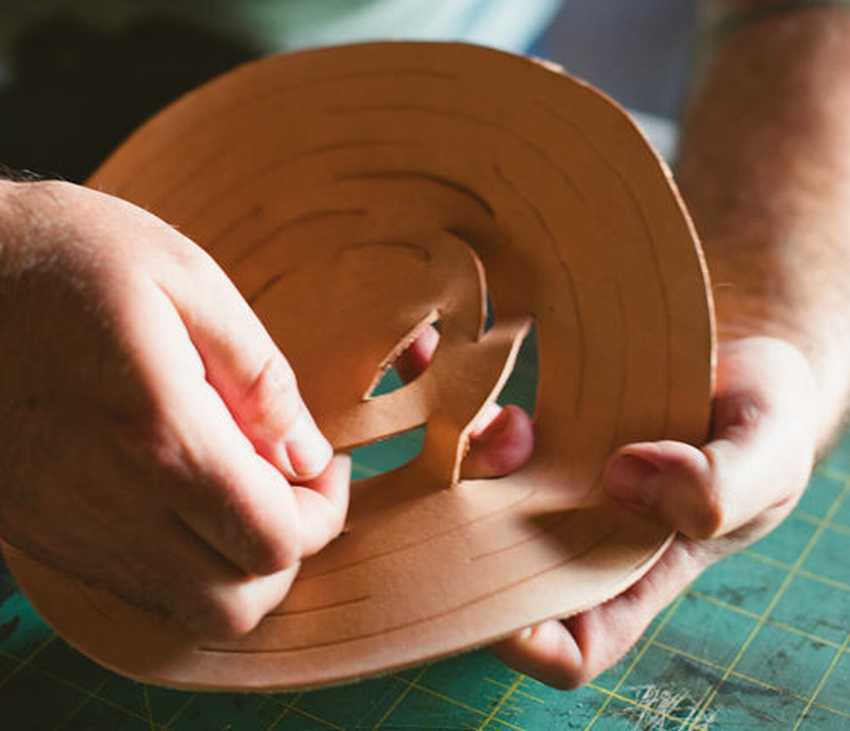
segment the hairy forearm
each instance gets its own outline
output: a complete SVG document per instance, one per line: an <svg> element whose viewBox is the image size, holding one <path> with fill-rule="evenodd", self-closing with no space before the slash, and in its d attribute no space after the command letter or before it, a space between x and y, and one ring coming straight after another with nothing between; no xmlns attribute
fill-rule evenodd
<svg viewBox="0 0 850 731"><path fill-rule="evenodd" d="M850 383L850 13L833 7L774 14L740 27L723 40L703 70L686 116L678 178L704 244L712 279L721 338L761 334L783 337L797 346L810 358L823 401L822 441L827 441L844 414Z"/></svg>

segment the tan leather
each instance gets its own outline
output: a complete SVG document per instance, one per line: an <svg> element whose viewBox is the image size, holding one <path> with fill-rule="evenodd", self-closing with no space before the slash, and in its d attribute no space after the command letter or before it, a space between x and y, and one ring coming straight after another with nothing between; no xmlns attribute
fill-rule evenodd
<svg viewBox="0 0 850 731"><path fill-rule="evenodd" d="M345 449L427 423L425 449L411 464L355 484L347 533L304 564L288 598L249 635L235 642L198 644L176 628L11 550L8 564L34 604L66 640L107 666L145 681L189 688L289 689L343 682L484 645L541 620L573 614L615 596L645 573L672 539L668 530L625 513L600 495L598 479L607 455L624 442L670 438L700 444L707 434L713 370L713 325L706 271L696 236L667 170L622 110L591 88L542 63L463 44L374 43L276 56L240 68L183 98L141 128L98 171L89 184L147 207L209 250L250 301L294 367L307 402L335 446ZM540 361L535 453L526 468L501 479L458 481L471 421L497 395L531 321L538 327ZM411 384L386 396L367 398L379 373L428 323L440 318L441 341L430 368ZM492 298L496 326L483 333L485 293Z"/></svg>

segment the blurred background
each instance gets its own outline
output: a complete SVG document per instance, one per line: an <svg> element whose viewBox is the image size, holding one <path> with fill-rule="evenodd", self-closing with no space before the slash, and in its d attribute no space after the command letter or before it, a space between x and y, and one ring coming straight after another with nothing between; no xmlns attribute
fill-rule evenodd
<svg viewBox="0 0 850 731"><path fill-rule="evenodd" d="M501 0L394 0L390 3L365 0L184 0L178 3L155 0L41 0L27 4L12 0L0 0L0 141L0 163L80 181L144 119L186 91L248 59L280 50L376 38L464 38L552 59L572 73L594 83L630 109L655 118L639 118L655 145L669 158L675 143L672 128L657 119L675 119L685 93L693 43L696 0ZM539 24L552 16L548 30L527 48Z"/></svg>
<svg viewBox="0 0 850 731"><path fill-rule="evenodd" d="M686 89L693 42L697 2L691 0L565 0L549 29L533 49L536 54L556 60L572 73L586 79L604 90L622 103L636 110L670 118L676 116Z"/></svg>
<svg viewBox="0 0 850 731"><path fill-rule="evenodd" d="M565 0L549 28L532 49L533 54L556 61L571 73L592 83L629 108L657 148L669 159L674 155L675 127L666 121L677 119L686 95L695 42L697 0Z"/></svg>

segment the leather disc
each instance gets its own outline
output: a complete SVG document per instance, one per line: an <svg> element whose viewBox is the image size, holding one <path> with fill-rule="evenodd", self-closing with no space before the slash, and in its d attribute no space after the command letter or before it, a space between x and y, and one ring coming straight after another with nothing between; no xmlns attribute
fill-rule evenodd
<svg viewBox="0 0 850 731"><path fill-rule="evenodd" d="M599 476L606 457L622 443L667 438L698 444L706 438L712 389L713 327L705 266L694 231L666 168L623 111L595 90L546 64L479 47L446 43L373 43L276 56L238 68L181 99L140 128L88 182L155 212L206 249L235 282L291 362L308 405L337 448L345 450L425 424L424 450L413 461L394 471L354 483L347 532L318 555L305 561L287 599L250 634L233 642L197 642L175 626L127 605L106 591L88 587L7 547L8 565L36 608L73 646L121 673L162 685L211 689L286 689L320 686L393 670L492 642L543 619L571 615L613 597L644 575L672 539L669 530L626 513L600 495ZM540 349L535 453L525 469L495 480L459 480L471 422L497 395L512 367L520 342L533 323ZM385 396L369 396L378 375L424 326L439 319L441 340L431 366L411 384ZM487 297L492 302L493 326L484 325Z"/></svg>

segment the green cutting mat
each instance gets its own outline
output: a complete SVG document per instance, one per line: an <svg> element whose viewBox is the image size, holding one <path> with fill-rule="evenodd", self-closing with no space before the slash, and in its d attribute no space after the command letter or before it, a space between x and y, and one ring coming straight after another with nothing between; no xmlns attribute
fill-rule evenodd
<svg viewBox="0 0 850 731"><path fill-rule="evenodd" d="M161 730L348 729L598 729L654 731L665 729L850 729L850 437L818 471L797 510L777 531L744 553L731 557L706 573L653 623L643 638L621 663L581 690L569 693L555 691L506 668L483 651L354 685L317 692L273 695L198 694L160 689L126 680L93 664L56 637L22 597L7 574L0 572L0 729L147 731ZM357 473L360 477L397 462L416 450L416 434L356 454ZM532 364L525 358L508 390L523 394Z"/></svg>

